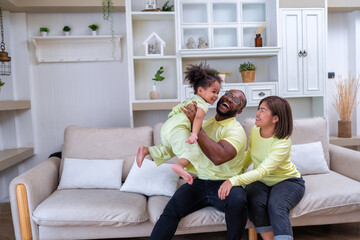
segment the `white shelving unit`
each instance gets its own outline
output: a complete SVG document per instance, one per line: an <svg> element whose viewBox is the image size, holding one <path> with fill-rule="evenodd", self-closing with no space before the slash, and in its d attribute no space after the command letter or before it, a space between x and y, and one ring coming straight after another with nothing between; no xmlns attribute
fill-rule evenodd
<svg viewBox="0 0 360 240"><path fill-rule="evenodd" d="M34 155L34 149L31 147L19 147L21 148L5 149L1 151L0 152L0 171L1 171L18 163L23 161L28 158ZM30 101L26 100L9 100L7 101L0 101L0 113L4 111L26 110L28 110L32 107Z"/></svg>
<svg viewBox="0 0 360 240"><path fill-rule="evenodd" d="M111 35L98 35L96 36L59 36L37 37L32 37L31 40L35 48L36 58L38 63L53 62L67 62L112 61L121 61L121 43L122 35L118 35L114 36L114 42Z"/></svg>
<svg viewBox="0 0 360 240"><path fill-rule="evenodd" d="M129 61L130 113L133 122L134 114L144 118L140 111L157 110L170 110L173 106L191 96L194 92L185 80L184 73L188 65L204 63L220 72L231 72L233 76L226 76L226 81L222 86L222 92L230 88L242 89L247 96L249 107L256 107L261 99L270 95L277 95L289 98L297 97L296 94L287 94L285 88L293 81L283 76L284 70L284 44L279 43L284 34L279 26L283 27L283 19L279 17L279 0L174 0L169 3L174 5L174 12L141 12L145 7L143 1L137 0L132 1L126 0L127 28ZM143 41L154 31L166 44L164 56L145 56ZM250 61L257 67L254 83L243 83L238 69L241 63ZM160 94L160 100L150 100L149 95L153 83L152 78L160 66L164 67L165 80L156 84ZM298 95L299 99L307 102L309 98L313 98L314 105L310 115L317 115L324 110L317 111L319 103L324 94L322 90L317 92L312 91ZM263 47L254 47L254 41L257 28L265 24L266 28L262 33ZM325 54L317 51L320 62L311 66L305 65L310 62L304 62L302 66L311 67L310 72L318 71L321 75L324 71L320 56ZM305 87L313 88L317 86L323 87L324 78L320 78L315 82L311 78L302 80ZM198 37L203 37L208 45L204 48L198 48ZM194 38L197 47L188 49L186 45L189 38ZM158 7L163 5L166 0L158 0ZM310 23L309 32L313 31L315 26ZM309 46L314 46L314 38ZM316 21L311 15L310 20ZM323 14L317 17L323 18ZM322 29L321 25L318 30Z"/></svg>

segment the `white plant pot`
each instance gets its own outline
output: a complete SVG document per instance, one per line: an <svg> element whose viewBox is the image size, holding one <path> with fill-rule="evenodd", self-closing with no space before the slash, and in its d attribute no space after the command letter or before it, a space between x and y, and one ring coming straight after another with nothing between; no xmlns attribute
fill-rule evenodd
<svg viewBox="0 0 360 240"><path fill-rule="evenodd" d="M66 36L70 36L70 31L64 31L64 35Z"/></svg>
<svg viewBox="0 0 360 240"><path fill-rule="evenodd" d="M48 32L41 32L41 34L44 38L45 37L48 35Z"/></svg>
<svg viewBox="0 0 360 240"><path fill-rule="evenodd" d="M97 31L92 31L92 36L96 36L97 35Z"/></svg>
<svg viewBox="0 0 360 240"><path fill-rule="evenodd" d="M156 89L156 87L157 86L153 85L153 89L151 90L149 96L150 94L150 99L154 100L155 99L159 99L159 93Z"/></svg>

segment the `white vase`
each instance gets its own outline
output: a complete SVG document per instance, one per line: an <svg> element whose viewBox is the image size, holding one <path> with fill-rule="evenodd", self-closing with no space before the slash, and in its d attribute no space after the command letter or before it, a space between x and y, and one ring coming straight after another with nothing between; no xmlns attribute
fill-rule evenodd
<svg viewBox="0 0 360 240"><path fill-rule="evenodd" d="M154 99L152 100L156 99L159 99L159 93L156 89L156 85L153 85L153 88L150 92L150 99Z"/></svg>
<svg viewBox="0 0 360 240"><path fill-rule="evenodd" d="M97 35L97 31L95 30L96 31L92 31L92 35L95 36Z"/></svg>
<svg viewBox="0 0 360 240"><path fill-rule="evenodd" d="M66 36L70 36L70 31L64 31L64 35Z"/></svg>
<svg viewBox="0 0 360 240"><path fill-rule="evenodd" d="M41 32L42 36L45 37L48 35L48 32Z"/></svg>

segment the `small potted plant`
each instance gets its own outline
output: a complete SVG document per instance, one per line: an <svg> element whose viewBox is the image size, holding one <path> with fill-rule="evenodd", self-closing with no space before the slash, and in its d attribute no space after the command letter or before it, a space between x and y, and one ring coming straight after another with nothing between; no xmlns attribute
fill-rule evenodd
<svg viewBox="0 0 360 240"><path fill-rule="evenodd" d="M254 82L255 76L255 74L256 68L254 64L250 62L246 62L248 63L244 63L240 64L239 71L240 72L244 83Z"/></svg>
<svg viewBox="0 0 360 240"><path fill-rule="evenodd" d="M42 35L43 37L44 35L44 37L48 35L49 31L49 28L45 27L40 27L40 31Z"/></svg>
<svg viewBox="0 0 360 240"><path fill-rule="evenodd" d="M226 76L232 76L232 72L220 72L216 71L217 75L218 74L222 81L222 83L225 83L225 80Z"/></svg>
<svg viewBox="0 0 360 240"><path fill-rule="evenodd" d="M95 24L92 24L88 26L91 30L92 31L92 35L94 35L94 37L97 33L97 28L98 30L99 26Z"/></svg>
<svg viewBox="0 0 360 240"><path fill-rule="evenodd" d="M65 36L69 36L70 34L71 28L69 26L65 26L64 25L63 30Z"/></svg>
<svg viewBox="0 0 360 240"><path fill-rule="evenodd" d="M4 86L5 82L3 82L0 78L0 90L1 92L1 87Z"/></svg>
<svg viewBox="0 0 360 240"><path fill-rule="evenodd" d="M156 89L156 83L164 80L166 78L160 75L164 72L164 70L163 66L161 66L152 79L154 82L152 91L150 93L150 99L158 99L159 97L159 93Z"/></svg>

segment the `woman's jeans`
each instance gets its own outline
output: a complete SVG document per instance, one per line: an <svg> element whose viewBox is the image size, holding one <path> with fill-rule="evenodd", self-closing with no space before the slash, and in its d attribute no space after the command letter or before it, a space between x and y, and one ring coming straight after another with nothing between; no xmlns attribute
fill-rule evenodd
<svg viewBox="0 0 360 240"><path fill-rule="evenodd" d="M249 218L253 223L257 232L259 233L272 231L274 234L274 239L278 239L291 240L293 235L289 214L290 210L294 208L300 201L304 195L305 189L305 181L301 178L291 178L278 183L270 187L259 181L253 183L247 186L246 190L248 202L249 214Z"/></svg>
<svg viewBox="0 0 360 240"><path fill-rule="evenodd" d="M219 181L194 179L193 185L184 184L178 189L168 203L159 219L155 225L150 237L151 240L169 240L174 236L180 220L187 215L200 209L208 206L212 206L225 213L225 217L227 229L227 240L240 240L247 221L247 206L245 189L241 187L233 187L230 192L229 196L223 201L218 197L218 189L224 181L222 180Z"/></svg>

